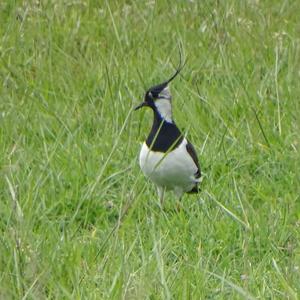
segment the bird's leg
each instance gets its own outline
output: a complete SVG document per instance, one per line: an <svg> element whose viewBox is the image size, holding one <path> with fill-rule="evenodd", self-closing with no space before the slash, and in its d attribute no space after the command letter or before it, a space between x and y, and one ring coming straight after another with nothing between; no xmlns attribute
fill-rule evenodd
<svg viewBox="0 0 300 300"><path fill-rule="evenodd" d="M163 187L158 186L157 189L158 194L160 202L161 208L163 207L164 196L165 192L165 188Z"/></svg>
<svg viewBox="0 0 300 300"><path fill-rule="evenodd" d="M183 206L181 201L183 194L183 193L181 189L175 189L174 191L177 198L176 203L176 210L178 214L183 208Z"/></svg>

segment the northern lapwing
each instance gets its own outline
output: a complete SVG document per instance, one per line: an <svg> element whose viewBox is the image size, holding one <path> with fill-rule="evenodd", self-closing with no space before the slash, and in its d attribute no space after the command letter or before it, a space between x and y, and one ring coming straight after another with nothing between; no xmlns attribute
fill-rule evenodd
<svg viewBox="0 0 300 300"><path fill-rule="evenodd" d="M164 194L166 190L170 190L174 191L175 195L180 199L184 193L197 193L200 180L201 174L198 158L194 147L181 132L174 122L172 114L172 105L171 96L169 88L169 84L182 70L183 66L179 66L173 76L169 79L158 85L151 87L145 94L143 102L134 109L137 110L143 107L150 107L154 114L154 116L152 128L146 140L142 146L139 157L139 162L142 172L156 185L161 204L163 205Z"/></svg>

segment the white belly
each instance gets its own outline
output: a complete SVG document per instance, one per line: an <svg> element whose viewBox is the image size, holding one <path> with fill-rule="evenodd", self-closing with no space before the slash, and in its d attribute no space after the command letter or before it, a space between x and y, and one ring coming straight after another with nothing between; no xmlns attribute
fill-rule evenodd
<svg viewBox="0 0 300 300"><path fill-rule="evenodd" d="M180 192L185 192L189 191L194 187L196 182L198 182L194 175L197 171L197 167L186 149L187 142L185 138L180 146L167 154L160 152L150 152L148 147L145 142L141 149L139 160L140 166L144 174L152 180L158 186L171 190L176 190Z"/></svg>

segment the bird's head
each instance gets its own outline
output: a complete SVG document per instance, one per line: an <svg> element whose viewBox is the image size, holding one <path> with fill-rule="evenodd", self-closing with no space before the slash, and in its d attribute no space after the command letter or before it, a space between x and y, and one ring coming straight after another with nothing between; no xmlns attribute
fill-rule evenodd
<svg viewBox="0 0 300 300"><path fill-rule="evenodd" d="M160 84L154 86L147 90L144 97L144 101L134 108L137 110L143 107L149 107L156 112L160 114L161 117L167 121L171 122L172 120L171 94L169 88L169 83L179 74L182 69L184 65L183 66L178 68L174 74L173 73L172 77Z"/></svg>

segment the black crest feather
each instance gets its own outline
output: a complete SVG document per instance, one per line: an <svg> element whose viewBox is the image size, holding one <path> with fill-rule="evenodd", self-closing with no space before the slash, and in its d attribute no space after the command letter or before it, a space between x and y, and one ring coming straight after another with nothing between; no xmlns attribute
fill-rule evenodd
<svg viewBox="0 0 300 300"><path fill-rule="evenodd" d="M150 88L147 92L147 93L151 93L154 98L156 98L159 96L160 92L164 90L168 85L181 71L184 67L186 63L186 60L182 65L182 61L181 52L180 53L180 61L175 73L167 80L160 84L154 86Z"/></svg>

